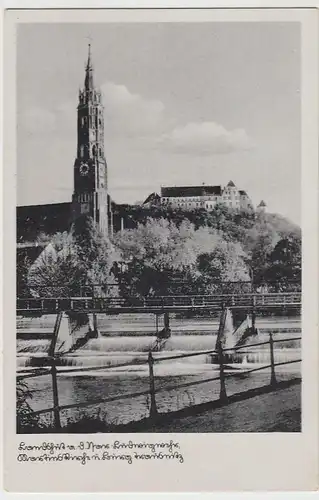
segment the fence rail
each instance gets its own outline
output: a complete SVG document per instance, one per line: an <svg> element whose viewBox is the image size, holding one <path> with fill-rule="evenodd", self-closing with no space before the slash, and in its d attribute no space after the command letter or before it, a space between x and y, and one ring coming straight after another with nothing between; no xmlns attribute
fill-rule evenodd
<svg viewBox="0 0 319 500"><path fill-rule="evenodd" d="M29 313L52 314L63 311L88 312L138 312L146 310L150 312L155 311L172 310L177 311L182 310L215 309L217 310L224 306L226 307L241 308L253 307L256 309L270 308L295 307L301 307L301 292L289 292L285 293L256 293L234 294L196 295L185 295L150 297L145 297L141 298L135 297L120 298L116 297L65 297L48 298L44 297L34 298L17 298L17 302L16 307L18 316Z"/></svg>
<svg viewBox="0 0 319 500"><path fill-rule="evenodd" d="M269 334L269 341L261 342L237 347L214 350L210 350L163 357L157 356L154 357L151 351L143 359L133 363L129 362L111 366L111 365L62 369L57 364L58 359L52 357L48 357L48 363L51 367L32 370L32 373L17 373L17 378L22 379L41 376L51 374L54 406L49 408L33 411L31 415L37 415L49 413L54 413L55 429L61 429L60 412L64 410L94 406L125 399L135 398L145 396L150 396L151 403L149 413L150 418L155 417L158 413L156 398L156 394L163 392L189 387L211 382L220 381L220 396L219 398L222 402L227 403L226 380L239 374L243 375L270 369L270 386L275 389L277 385L275 367L297 363L301 363L301 359L296 359L275 363L274 356L274 343L279 342L284 343L292 340L299 341L302 337L295 337L291 339L282 339L274 340L272 334ZM89 372L93 372L98 370L115 369L128 366L137 365L145 365L148 364L149 370L149 390L132 393L121 394L105 398L95 399L80 403L74 403L67 405L59 405L57 379L60 374L80 372L84 371ZM219 367L219 372L218 376L194 381L187 382L167 387L156 388L155 382L156 378L154 374L154 364L166 361L180 359L187 357L199 356L204 354L217 356L217 360ZM226 360L227 353L241 350L241 354L254 352L253 348L269 344L270 360L270 364L250 368L232 373L225 373L225 365L230 362Z"/></svg>

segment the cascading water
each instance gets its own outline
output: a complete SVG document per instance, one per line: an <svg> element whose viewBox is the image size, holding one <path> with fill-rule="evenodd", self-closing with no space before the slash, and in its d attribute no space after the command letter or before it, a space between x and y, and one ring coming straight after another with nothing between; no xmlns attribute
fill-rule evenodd
<svg viewBox="0 0 319 500"><path fill-rule="evenodd" d="M129 363L139 363L145 361L149 350L153 350L153 357L169 356L187 353L206 351L215 349L218 326L218 319L199 318L190 320L171 318L170 325L173 335L165 341L160 349L154 349L156 338L154 324L154 318L150 315L137 315L130 317L98 317L98 323L102 333L98 333L96 328L97 338L86 339L86 343L73 352L67 352L71 344L67 345L70 339L70 319L64 317L58 341L58 347L61 353L59 364L66 366L90 367L95 366L110 366L115 367L120 364ZM17 352L17 361L18 367L26 367L32 365L31 358L40 357L48 353L52 335L47 336L47 328L51 321L51 332L53 331L54 317L46 318L29 321L31 329L37 329L40 325L46 329L45 338L40 338L24 340L26 323L20 320L20 326L24 334L19 336L18 331ZM288 320L266 318L258 320L256 325L259 331L258 340L254 337L249 339L248 343L268 341L267 327L281 329L280 338L291 337L291 333L284 334L285 330L290 331L292 326L298 331L300 324L296 319ZM268 345L258 347L258 351L247 348L233 357L234 363L257 363L268 364L270 357ZM164 363L190 369L200 368L205 369L212 364L212 358L205 354L166 362ZM290 360L300 348L300 341L292 341L288 344L275 343L275 362ZM232 314L227 312L225 320L225 327L227 347L234 347L234 330ZM88 321L84 321L84 325L77 329L76 336L81 338L88 330ZM92 317L89 324L92 331Z"/></svg>
<svg viewBox="0 0 319 500"><path fill-rule="evenodd" d="M148 352L154 345L156 339L155 335L113 336L100 334L98 338L91 339L84 345L73 353L67 353L60 357L59 364L63 366L78 367L106 366L115 367L120 364L134 364L146 361ZM173 356L180 354L213 350L215 348L217 333L201 335L188 334L187 330L175 336L173 329L173 336L166 340L163 350L153 353L154 358ZM17 359L18 367L25 367L30 366L32 357L41 356L47 353L51 339L25 340L19 339L17 343ZM270 358L269 344L255 348L248 348L243 350L233 357L233 363L254 363L269 364ZM166 365L174 366L178 369L189 370L201 369L205 370L213 364L210 355L204 354L171 361L165 361ZM275 344L275 362L281 362L296 358L300 352L300 341L290 341L286 348L286 342ZM258 342L268 341L270 337L266 334L259 334ZM281 333L280 338L291 337L291 334ZM249 343L257 342L256 338L252 338ZM163 366L164 362L157 364ZM231 328L229 320L228 328Z"/></svg>

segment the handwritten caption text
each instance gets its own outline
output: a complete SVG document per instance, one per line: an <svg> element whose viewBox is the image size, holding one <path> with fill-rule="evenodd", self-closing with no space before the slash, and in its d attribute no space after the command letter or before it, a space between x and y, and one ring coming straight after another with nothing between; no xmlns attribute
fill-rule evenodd
<svg viewBox="0 0 319 500"><path fill-rule="evenodd" d="M180 451L180 447L179 443L172 440L153 442L125 440L116 440L104 443L100 443L96 441L89 440L87 441L80 441L74 444L69 444L64 442L54 443L45 441L38 445L31 445L21 441L18 447L17 462L77 462L82 465L86 465L95 461L106 461L104 462L116 461L129 464L133 464L133 462L165 460L176 461L183 464L184 458Z"/></svg>

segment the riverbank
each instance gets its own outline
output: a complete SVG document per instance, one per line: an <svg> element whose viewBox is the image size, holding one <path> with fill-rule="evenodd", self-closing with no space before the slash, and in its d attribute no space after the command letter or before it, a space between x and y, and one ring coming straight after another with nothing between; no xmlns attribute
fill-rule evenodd
<svg viewBox="0 0 319 500"><path fill-rule="evenodd" d="M268 385L229 396L227 403L216 400L206 403L190 406L177 411L158 414L154 419L147 418L121 425L113 425L101 420L99 416L85 417L74 423L70 422L59 431L49 426L38 428L33 427L20 429L20 433L150 433L206 433L259 432L301 432L301 379L297 377L293 379L279 382L275 388Z"/></svg>

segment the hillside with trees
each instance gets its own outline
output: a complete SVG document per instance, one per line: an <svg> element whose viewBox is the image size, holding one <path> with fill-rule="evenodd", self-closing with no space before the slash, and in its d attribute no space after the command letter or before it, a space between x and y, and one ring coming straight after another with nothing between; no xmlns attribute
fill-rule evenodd
<svg viewBox="0 0 319 500"><path fill-rule="evenodd" d="M80 293L80 289L90 289L97 284L102 295L137 296L197 293L213 293L218 290L228 292L230 284L241 283L240 291L249 291L264 286L268 291L293 290L301 287L301 233L300 228L281 216L250 210L245 212L229 209L223 205L219 205L209 212L200 209L188 212L155 207L151 209L140 206L121 206L121 213L116 214L125 220L125 230L116 232L111 240L100 233L90 218L84 217L74 223L69 233L59 233L46 239L50 242L45 250L27 270L18 269L18 281L30 291L43 290L48 295L58 291L63 295Z"/></svg>

